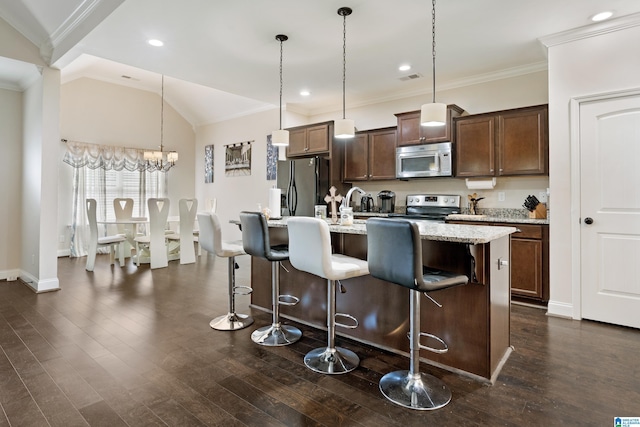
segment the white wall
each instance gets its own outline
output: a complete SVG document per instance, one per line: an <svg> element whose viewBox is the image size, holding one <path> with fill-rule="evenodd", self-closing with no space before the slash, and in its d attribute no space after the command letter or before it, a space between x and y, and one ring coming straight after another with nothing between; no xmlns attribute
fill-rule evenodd
<svg viewBox="0 0 640 427"><path fill-rule="evenodd" d="M161 98L158 94L86 78L81 78L62 85L61 90L61 104L60 133L62 138L89 143L137 148L159 149L160 137ZM195 159L195 133L191 125L165 101L164 112L164 149L178 151L179 161L169 172L168 196L171 201L170 215L178 215L178 199L195 197L194 175ZM59 244L58 249L62 255L69 247L69 237L67 225L71 222L71 189L73 170L69 165L59 161L60 183L57 193L60 201L60 209L57 233L64 238L64 242ZM64 144L58 143L60 159L64 153Z"/></svg>
<svg viewBox="0 0 640 427"><path fill-rule="evenodd" d="M238 219L239 211L246 210L256 211L258 202L264 207L268 207L268 196L269 190L276 182L266 180L266 138L278 125L278 110L274 109L249 116L197 128L196 149L196 191L200 206L200 210L206 210L207 202L213 198L217 198L217 213L220 218L224 240L241 240L241 234L237 226L228 224L231 219ZM225 176L225 145L246 141L254 140L252 144L252 153L251 176ZM204 184L204 146L214 144L214 182Z"/></svg>
<svg viewBox="0 0 640 427"><path fill-rule="evenodd" d="M549 47L549 84L550 98L549 102L550 152L550 183L553 200L553 220L550 226L550 291L549 314L577 317L580 301L574 300L572 289L580 285L580 278L572 275L572 264L580 261L571 249L578 236L572 234L572 222L577 220L580 206L571 206L572 177L570 143L570 102L572 98L628 89L640 89L640 56L637 49L640 44L640 17L633 17L609 23L614 27L617 22L637 22L628 28L624 25L617 31L596 33L591 37L563 42ZM637 187L640 183L628 183Z"/></svg>
<svg viewBox="0 0 640 427"><path fill-rule="evenodd" d="M0 182L4 183L0 188L0 243L0 280L19 275L21 247L21 201L22 153L22 92L10 90L0 89L0 138L3 154L0 158Z"/></svg>

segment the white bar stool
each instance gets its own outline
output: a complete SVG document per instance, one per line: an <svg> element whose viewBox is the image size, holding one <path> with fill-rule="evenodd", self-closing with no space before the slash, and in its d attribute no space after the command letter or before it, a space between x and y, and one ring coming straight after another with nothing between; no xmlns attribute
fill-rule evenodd
<svg viewBox="0 0 640 427"><path fill-rule="evenodd" d="M208 252L214 254L219 257L228 258L228 288L229 304L228 313L214 318L210 323L210 327L217 330L230 331L242 329L252 324L254 321L251 316L243 314L239 314L235 312L235 295L247 295L251 293L252 289L246 286L235 286L235 271L236 267L235 257L246 254L240 243L227 242L222 240L221 227L217 215L212 212L197 213L199 228L199 244Z"/></svg>
<svg viewBox="0 0 640 427"><path fill-rule="evenodd" d="M318 348L310 351L304 358L304 362L307 367L315 372L327 374L340 374L349 372L355 369L359 363L359 358L355 353L347 349L335 346L335 326L354 328L358 326L357 320L351 315L336 312L336 281L362 276L369 274L367 261L340 254L332 254L330 233L328 224L325 220L311 217L292 217L287 220L289 239L289 254L291 264L297 269L327 279L327 328L328 342L326 348ZM354 321L354 326L335 322L337 316L345 317Z"/></svg>
<svg viewBox="0 0 640 427"><path fill-rule="evenodd" d="M289 259L289 250L287 245L281 245L271 246L268 227L265 216L261 213L255 212L241 212L240 217L244 250L247 254L271 261L272 277L272 299L273 317L272 324L258 329L252 333L251 338L255 343L266 346L280 346L292 344L300 339L302 333L299 329L289 325L281 325L279 318L279 305L295 305L300 301L297 297L290 295L280 295L279 286L279 269L282 261Z"/></svg>
<svg viewBox="0 0 640 427"><path fill-rule="evenodd" d="M366 221L367 233L369 268L372 276L410 289L410 369L392 372L383 376L379 384L380 390L387 399L394 403L407 408L421 410L432 410L442 408L451 401L451 391L438 377L419 372L419 350L423 349L437 353L446 353L448 348L445 342L434 335L420 332L420 296L422 292L437 305L442 306L429 296L428 292L440 290L468 283L468 276L424 267L422 261L422 244L418 228L415 223L405 220L372 218ZM423 335L438 342L442 347L434 348L420 344L420 339Z"/></svg>

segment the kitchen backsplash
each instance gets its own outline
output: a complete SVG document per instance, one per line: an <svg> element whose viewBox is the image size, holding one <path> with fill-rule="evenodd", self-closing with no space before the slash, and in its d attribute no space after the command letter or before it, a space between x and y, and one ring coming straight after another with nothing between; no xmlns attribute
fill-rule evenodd
<svg viewBox="0 0 640 427"><path fill-rule="evenodd" d="M484 210L493 209L501 211L505 209L514 210L513 214L522 211L524 216L528 216L528 211L523 208L523 204L528 195L535 195L542 203L541 193L545 193L549 185L549 176L528 176L526 177L497 177L495 189L489 190L470 190L466 187L464 179L454 178L437 178L417 179L406 181L395 180L358 182L354 184L373 196L376 204L378 203L376 195L379 191L388 190L395 192L396 196L395 206L397 211L406 207L406 197L410 194L427 193L461 195L463 211L468 212L468 195L476 193L478 197L485 197L478 204L478 213ZM549 201L549 208L551 208L552 200L552 194ZM504 201L499 200L502 192L504 196ZM359 202L359 198L353 201Z"/></svg>

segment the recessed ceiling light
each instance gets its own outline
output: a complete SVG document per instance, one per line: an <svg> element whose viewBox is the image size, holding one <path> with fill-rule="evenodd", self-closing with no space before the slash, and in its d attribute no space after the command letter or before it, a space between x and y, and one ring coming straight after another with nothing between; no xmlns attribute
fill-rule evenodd
<svg viewBox="0 0 640 427"><path fill-rule="evenodd" d="M601 12L591 17L591 20L595 22L597 22L605 20L609 18L613 15L613 12L609 11L603 11L605 12Z"/></svg>
<svg viewBox="0 0 640 427"><path fill-rule="evenodd" d="M404 64L398 67L399 71L407 71L411 69L411 66L407 64Z"/></svg>
<svg viewBox="0 0 640 427"><path fill-rule="evenodd" d="M301 92L300 90L300 95L303 96L308 96L310 95L310 91L306 90L302 90Z"/></svg>
<svg viewBox="0 0 640 427"><path fill-rule="evenodd" d="M148 40L148 42L149 44L156 47L160 47L164 45L164 43L160 40L155 39L152 39Z"/></svg>

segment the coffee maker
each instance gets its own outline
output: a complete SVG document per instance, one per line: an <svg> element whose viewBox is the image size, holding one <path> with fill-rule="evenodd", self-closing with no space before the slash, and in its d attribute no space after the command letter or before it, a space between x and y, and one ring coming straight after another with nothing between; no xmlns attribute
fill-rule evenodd
<svg viewBox="0 0 640 427"><path fill-rule="evenodd" d="M395 205L395 192L387 190L382 190L377 195L378 200L378 204L381 213L394 213Z"/></svg>

